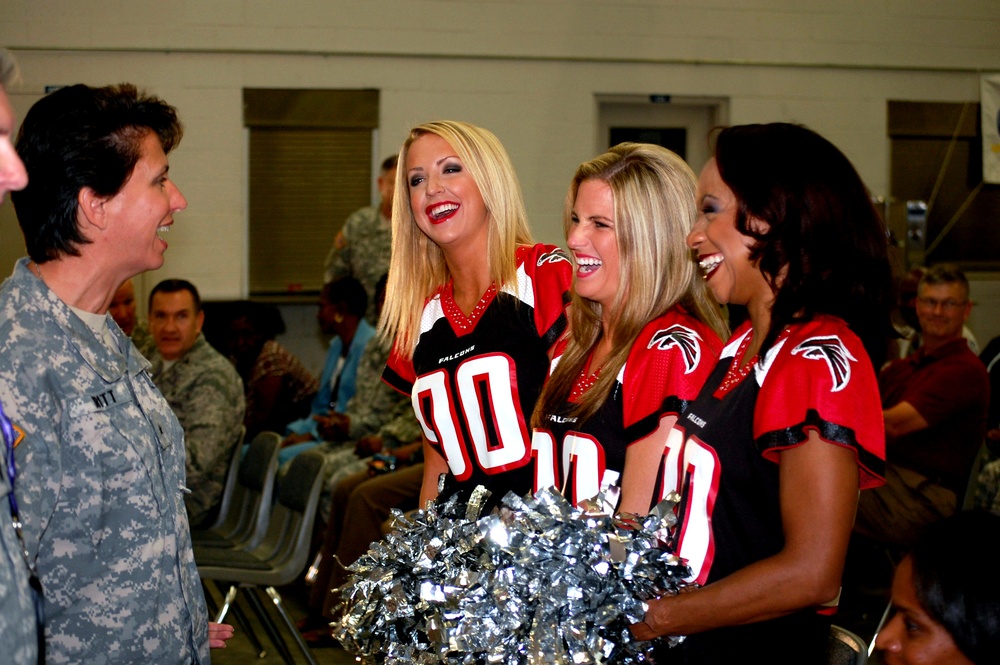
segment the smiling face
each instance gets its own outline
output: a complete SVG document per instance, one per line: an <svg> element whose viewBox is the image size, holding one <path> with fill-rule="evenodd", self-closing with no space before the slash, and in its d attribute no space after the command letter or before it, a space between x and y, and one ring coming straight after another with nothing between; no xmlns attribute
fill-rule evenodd
<svg viewBox="0 0 1000 665"><path fill-rule="evenodd" d="M961 282L935 284L925 283L919 286L916 302L916 313L925 342L939 344L962 336L963 327L971 312L972 305L968 297L967 289Z"/></svg>
<svg viewBox="0 0 1000 665"><path fill-rule="evenodd" d="M168 177L169 165L157 135L148 131L141 141L140 157L128 179L118 192L104 203L109 225L108 240L112 242L124 262L129 276L161 267L167 244L158 234L166 231L173 222L173 215L187 207L186 200L177 187Z"/></svg>
<svg viewBox="0 0 1000 665"><path fill-rule="evenodd" d="M695 250L703 276L718 302L745 305L764 304L773 299L773 294L762 273L750 259L750 251L754 241L739 231L736 226L738 203L734 194L721 178L716 163L713 158L705 166L699 178L696 196L698 204L698 217L692 230L687 239L688 246Z"/></svg>
<svg viewBox="0 0 1000 665"><path fill-rule="evenodd" d="M614 305L620 284L620 271L619 256L615 226L615 204L613 191L606 182L596 179L588 179L580 183L572 209L571 224L567 237L567 245L572 252L576 269L574 283L574 289L579 296L600 304L605 318L609 315Z"/></svg>
<svg viewBox="0 0 1000 665"><path fill-rule="evenodd" d="M196 309L195 301L192 293L185 289L172 292L156 292L151 300L149 318L150 331L160 355L167 360L177 360L193 347L201 331L204 320L204 312Z"/></svg>
<svg viewBox="0 0 1000 665"><path fill-rule="evenodd" d="M907 556L898 566L892 585L892 602L895 613L878 635L876 645L884 662L889 665L973 665L971 661L957 648L951 636L943 626L926 613L918 600L914 586L912 560Z"/></svg>
<svg viewBox="0 0 1000 665"><path fill-rule="evenodd" d="M445 251L460 246L464 249L476 248L485 258L489 220L485 204L477 184L450 144L436 134L425 134L414 140L407 150L405 164L411 210L418 228Z"/></svg>

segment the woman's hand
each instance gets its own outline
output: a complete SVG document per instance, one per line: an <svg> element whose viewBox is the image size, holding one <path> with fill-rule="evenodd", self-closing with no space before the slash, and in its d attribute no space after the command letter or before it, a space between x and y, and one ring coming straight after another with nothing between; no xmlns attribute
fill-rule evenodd
<svg viewBox="0 0 1000 665"><path fill-rule="evenodd" d="M208 626L209 645L211 649L226 648L226 642L234 636L234 629L232 625L216 623L209 621Z"/></svg>
<svg viewBox="0 0 1000 665"><path fill-rule="evenodd" d="M643 622L632 626L632 632L639 640L668 635L687 635L722 627L772 619L832 601L837 597L858 497L858 471L854 450L822 441L814 430L806 442L781 453L779 474L781 515L785 541L783 549L773 556L756 562L705 587L688 589L677 596L648 600L649 609Z"/></svg>

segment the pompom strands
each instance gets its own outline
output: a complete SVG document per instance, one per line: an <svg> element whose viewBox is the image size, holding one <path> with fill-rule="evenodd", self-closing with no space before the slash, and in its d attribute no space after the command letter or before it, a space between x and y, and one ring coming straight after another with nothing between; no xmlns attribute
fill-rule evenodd
<svg viewBox="0 0 1000 665"><path fill-rule="evenodd" d="M610 663L649 663L653 642L635 642L627 626L643 620L646 599L675 594L687 585L688 565L663 548L675 525L676 494L659 504L648 516L614 515L615 497L604 493L576 508L552 487L522 499L511 492L503 499L503 507L482 518L480 514L488 492L479 486L466 505L454 497L407 518L395 510L393 531L350 567L353 576L343 588L344 614L334 626L334 636L363 663L383 663L524 665Z"/></svg>

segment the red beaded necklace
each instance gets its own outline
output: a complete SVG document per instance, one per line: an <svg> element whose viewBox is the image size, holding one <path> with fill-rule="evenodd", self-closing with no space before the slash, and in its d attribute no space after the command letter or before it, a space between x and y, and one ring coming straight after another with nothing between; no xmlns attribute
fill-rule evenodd
<svg viewBox="0 0 1000 665"><path fill-rule="evenodd" d="M600 375L600 368L597 371L576 382L571 390L570 399L571 402L576 402L588 391L593 387Z"/></svg>
<svg viewBox="0 0 1000 665"><path fill-rule="evenodd" d="M740 363L746 352L753 335L753 331L751 328L742 340L722 382L715 392L715 396L720 397L724 395L741 383L749 374L757 364L759 357L756 355L740 367Z"/></svg>
<svg viewBox="0 0 1000 665"><path fill-rule="evenodd" d="M463 334L475 328L476 323L492 301L497 292L495 283L490 285L468 316L465 315L454 300L454 284L450 280L446 285L441 295L441 300L443 311L458 333Z"/></svg>

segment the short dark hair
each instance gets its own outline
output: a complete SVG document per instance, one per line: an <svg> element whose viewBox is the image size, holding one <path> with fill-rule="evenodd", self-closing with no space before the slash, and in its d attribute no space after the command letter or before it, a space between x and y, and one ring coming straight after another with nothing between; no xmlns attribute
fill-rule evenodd
<svg viewBox="0 0 1000 665"><path fill-rule="evenodd" d="M962 285L967 297L969 292L969 285L968 280L964 272L955 265L947 263L936 264L926 269L920 279L918 287L925 285L958 284Z"/></svg>
<svg viewBox="0 0 1000 665"><path fill-rule="evenodd" d="M368 296L364 288L358 280L349 276L345 276L325 284L321 292L321 297L332 303L343 303L348 313L361 318L365 315L368 303Z"/></svg>
<svg viewBox="0 0 1000 665"><path fill-rule="evenodd" d="M151 131L158 137L164 153L168 153L181 141L183 130L174 107L127 84L95 88L79 84L56 90L35 103L27 113L17 137L16 148L29 176L28 186L11 196L29 255L37 264L56 258L61 254L80 256L79 246L88 242L81 232L77 220L78 194L86 186L101 196L114 196L128 180L141 155L143 138Z"/></svg>
<svg viewBox="0 0 1000 665"><path fill-rule="evenodd" d="M286 324L278 307L272 304L245 300L234 302L229 313L230 323L245 317L249 322L252 328L266 340L273 340L279 335L286 332Z"/></svg>
<svg viewBox="0 0 1000 665"><path fill-rule="evenodd" d="M771 327L763 341L762 352L768 349L787 325L825 313L843 319L863 343L874 367L881 366L892 331L890 316L893 289L888 250L888 234L859 175L845 155L824 137L802 126L784 123L728 127L718 134L714 154L721 178L734 194L738 204L736 227L740 232L756 241L750 255L775 290ZM751 217L767 223L766 230L750 226Z"/></svg>
<svg viewBox="0 0 1000 665"><path fill-rule="evenodd" d="M195 308L196 313L201 311L202 307L201 297L197 289L191 282L181 279L165 279L158 283L152 290L149 295L148 306L149 311L152 311L152 305L154 296L158 293L173 293L183 291L187 291L191 293Z"/></svg>
<svg viewBox="0 0 1000 665"><path fill-rule="evenodd" d="M989 544L1000 538L1000 516L984 511L960 512L928 527L910 554L913 570L913 585L919 603L951 636L959 650L975 664L1000 663L1000 568L997 564L995 550Z"/></svg>
<svg viewBox="0 0 1000 665"><path fill-rule="evenodd" d="M381 164L380 169L380 173L384 174L391 170L396 169L398 164L398 154L393 154L385 159Z"/></svg>

